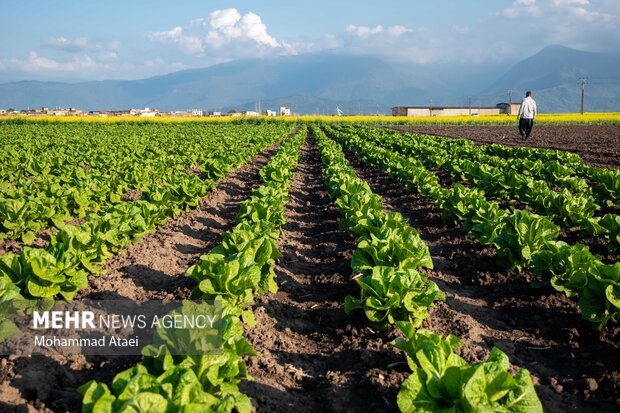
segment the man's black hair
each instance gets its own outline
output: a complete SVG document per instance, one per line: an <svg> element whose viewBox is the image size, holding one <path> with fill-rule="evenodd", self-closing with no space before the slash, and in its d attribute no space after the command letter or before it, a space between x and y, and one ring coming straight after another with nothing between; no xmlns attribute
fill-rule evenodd
<svg viewBox="0 0 620 413"><path fill-rule="evenodd" d="M530 97L531 95L531 91L527 91L526 93L526 97Z"/></svg>

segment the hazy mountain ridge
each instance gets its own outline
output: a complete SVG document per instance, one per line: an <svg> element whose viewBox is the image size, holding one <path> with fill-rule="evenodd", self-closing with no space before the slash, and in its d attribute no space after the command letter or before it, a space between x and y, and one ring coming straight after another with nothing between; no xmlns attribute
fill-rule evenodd
<svg viewBox="0 0 620 413"><path fill-rule="evenodd" d="M508 90L513 90L513 101L519 101L527 88L533 90L542 112L573 112L579 110L580 75L591 78L586 90L586 111L620 111L620 57L598 53L579 51L560 46L550 46L514 65L502 63L492 66L470 65L421 65L386 61L376 57L329 54L308 54L267 59L240 60L200 69L186 70L139 80L123 81L110 80L75 83L24 81L0 84L0 107L22 109L28 107L77 107L85 110L106 109L125 109L149 106L164 110L181 110L200 107L206 110L253 109L259 99L263 110L283 105L291 106L296 113L334 113L336 105L347 113L388 113L391 106L402 105L443 105L466 105L470 95L474 105L491 105L508 100Z"/></svg>

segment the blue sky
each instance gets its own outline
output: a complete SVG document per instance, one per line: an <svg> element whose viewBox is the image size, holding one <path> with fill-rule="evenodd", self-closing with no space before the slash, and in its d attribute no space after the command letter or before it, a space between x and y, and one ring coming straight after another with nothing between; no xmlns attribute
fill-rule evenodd
<svg viewBox="0 0 620 413"><path fill-rule="evenodd" d="M577 49L618 53L620 46L620 0L494 0L462 1L458 0L360 1L198 1L64 1L0 0L0 82L25 79L76 81L95 79L136 79L187 68L204 67L234 59L323 52L377 55L387 59L421 63L518 61L551 44L560 44Z"/></svg>

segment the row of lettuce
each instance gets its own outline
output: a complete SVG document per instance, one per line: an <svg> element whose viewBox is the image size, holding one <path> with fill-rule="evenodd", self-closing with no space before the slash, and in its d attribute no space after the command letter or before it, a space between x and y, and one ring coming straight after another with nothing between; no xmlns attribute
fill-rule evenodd
<svg viewBox="0 0 620 413"><path fill-rule="evenodd" d="M303 127L293 137L286 139L272 159L259 171L264 184L253 190L251 198L242 203L236 218L237 226L222 234L222 242L201 258L200 262L188 269L187 275L199 283L192 292L192 299L220 302L223 307L220 329L222 336L221 353L184 356L172 356L164 344L143 358L143 362L117 375L109 386L91 380L78 389L83 395L83 412L140 412L144 411L163 412L229 412L250 413L251 403L248 397L238 390L240 380L250 378L243 357L256 355L250 344L243 336L245 324L252 328L255 323L249 304L253 303L254 296L277 291L273 266L277 258L282 257L276 245L285 222L284 211L295 166L298 160L300 148L306 138L306 131Z"/></svg>
<svg viewBox="0 0 620 413"><path fill-rule="evenodd" d="M620 170L600 168L584 165L577 155L566 152L551 151L528 148L508 148L497 145L475 146L468 140L458 140L417 135L412 140L411 135L387 131L376 132L365 127L354 131L362 138L408 157L419 159L426 168L447 171L452 179L469 182L473 186L484 190L487 194L522 205L550 218L553 222L565 228L579 228L584 235L605 238L611 251L620 248L620 215L608 213L601 217L594 214L603 207L620 205ZM354 128L344 128L351 132Z"/></svg>
<svg viewBox="0 0 620 413"><path fill-rule="evenodd" d="M487 360L481 363L469 364L455 352L463 344L456 336L445 337L419 327L434 303L446 298L437 286L417 269L421 267L432 268L433 264L427 247L418 234L399 213L385 213L381 200L366 183L359 179L345 159L341 146L327 137L320 128L312 128L317 139L326 185L342 216L341 224L355 235L357 242L351 264L361 291L359 297L346 296L345 309L348 313L358 309L363 310L371 323L383 329L398 328L402 336L391 343L405 352L412 374L403 382L397 400L401 412L472 411L501 411L542 412L542 406L535 392L528 370L520 369L512 376L508 358L500 349L493 348Z"/></svg>
<svg viewBox="0 0 620 413"><path fill-rule="evenodd" d="M443 188L437 175L426 168L420 159L404 156L397 151L390 149L392 140L399 140L399 136L366 130L359 131L345 128L328 128L329 133L337 140L352 149L355 154L370 164L385 170L388 174L424 197L429 197L439 209L446 220L462 224L465 231L479 240L482 244L495 246L497 258L510 270L532 268L542 284L548 284L570 297L577 297L583 318L591 322L596 328L601 329L609 322L617 323L620 319L620 263L604 264L600 257L591 253L586 245L578 244L570 245L557 239L561 229L548 218L523 210L512 208L508 210L501 208L497 201L489 200L483 190L476 188L468 188L458 183L449 188Z"/></svg>
<svg viewBox="0 0 620 413"><path fill-rule="evenodd" d="M218 165L209 165L231 150L242 151L244 146L271 136L283 136L288 126L266 125L259 127L227 125L214 125L207 127L187 124L169 125L154 124L141 126L126 124L119 125L59 124L48 125L27 124L23 125L2 125L0 143L2 150L0 157L0 239L19 240L28 246L38 237L41 230L62 229L67 221L74 221L92 213L103 214L111 208L146 192L145 197L158 197L158 186L179 184L188 187L194 185L201 170L218 172Z"/></svg>
<svg viewBox="0 0 620 413"><path fill-rule="evenodd" d="M201 176L189 173L178 173L167 178L161 182L149 184L142 193L141 199L112 205L100 213L87 215L81 225L63 225L61 230L51 237L49 248L23 247L19 253L8 252L0 256L0 299L6 300L23 298L32 299L62 299L71 300L79 290L87 286L89 274L101 274L103 265L107 259L154 230L172 217L198 206L199 200L233 169L248 162L259 152L281 139L284 134L268 133L258 133L248 129L238 131L219 143L228 145L235 150L215 150L200 166Z"/></svg>

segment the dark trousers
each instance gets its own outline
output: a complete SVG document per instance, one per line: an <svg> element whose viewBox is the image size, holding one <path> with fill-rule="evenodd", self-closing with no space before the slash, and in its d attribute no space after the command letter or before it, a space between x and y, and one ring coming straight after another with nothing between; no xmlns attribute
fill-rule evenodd
<svg viewBox="0 0 620 413"><path fill-rule="evenodd" d="M533 126L534 122L533 119L527 119L521 118L519 121L519 132L521 136L525 139L528 139L531 133Z"/></svg>

